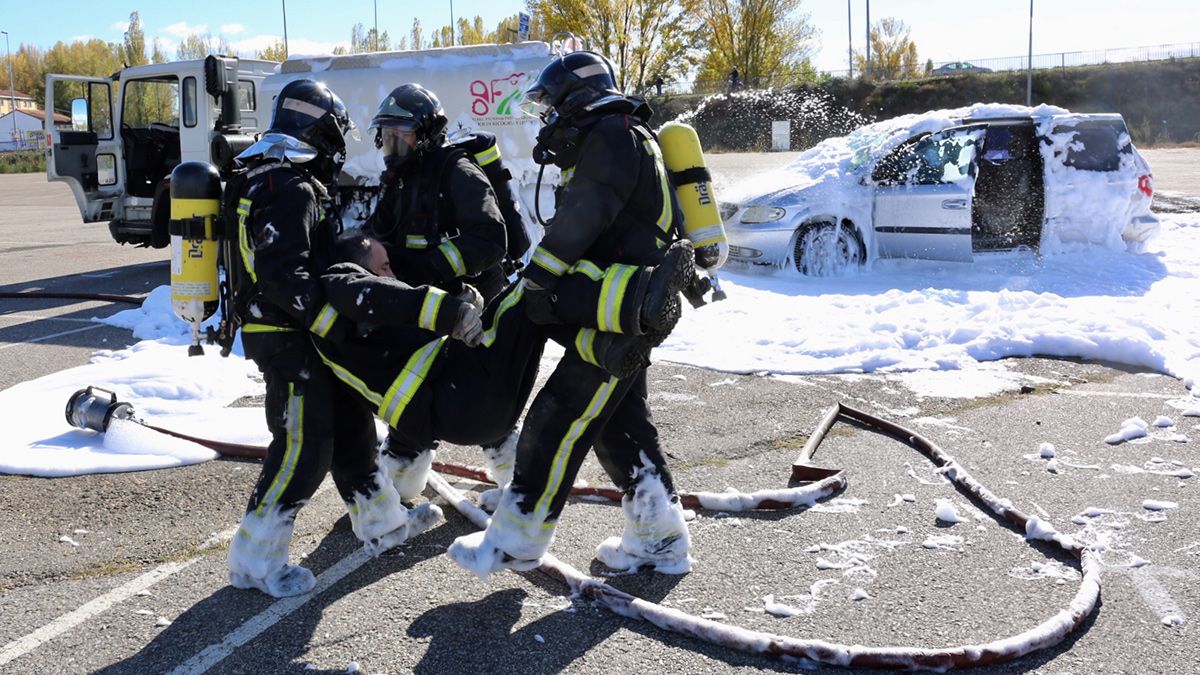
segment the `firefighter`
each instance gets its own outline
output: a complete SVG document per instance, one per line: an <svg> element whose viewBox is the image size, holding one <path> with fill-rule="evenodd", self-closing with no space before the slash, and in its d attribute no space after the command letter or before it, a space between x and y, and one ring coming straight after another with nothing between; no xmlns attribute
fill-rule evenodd
<svg viewBox="0 0 1200 675"><path fill-rule="evenodd" d="M447 118L436 94L418 84L408 83L395 88L382 102L369 127L376 131L375 142L384 155L380 197L366 229L388 245L392 267L403 281L413 286L431 285L477 304L479 310L507 286L508 280L501 266L507 243L505 219L493 188L483 170L463 151L447 144ZM387 467L405 501L416 496L424 487L424 477L433 459L432 448L407 446L410 441L392 433L381 449L381 463ZM499 482L508 482L517 436L514 428L482 444L488 470Z"/></svg>
<svg viewBox="0 0 1200 675"><path fill-rule="evenodd" d="M623 491L624 536L611 538L597 548L597 557L609 567L629 569L648 564L663 572L682 573L690 570L690 538L647 402L646 358L651 348L665 339L680 314L678 293L632 322L601 319L601 327L638 335L643 348L630 356L636 368L604 369L580 351L567 350L527 413L518 443L515 473L485 531L459 537L448 550L452 559L481 577L502 568L527 569L536 565L551 543L555 526L588 447L594 447L602 467ZM616 87L614 70L606 58L591 52L575 52L553 58L526 93L526 106L537 106L543 122L533 160L543 164L552 163L563 171L555 215L523 275L525 304L532 320L546 325L581 323L579 314L592 308L564 283L584 258L605 269L599 307L628 294L646 293L639 277L624 274L639 265L657 265L677 275L671 287L688 285L695 276L693 251L686 239L668 245L680 224L657 138L647 125L651 112L644 102L623 96ZM581 329L580 341L601 337Z"/></svg>
<svg viewBox="0 0 1200 675"><path fill-rule="evenodd" d="M353 127L342 101L323 84L308 79L287 83L277 97L270 129L237 159L247 169L229 182L226 204L236 207L236 251L230 270L234 287L233 312L240 321L245 355L258 365L266 384L265 413L271 437L263 467L228 555L230 582L238 588L255 588L277 598L311 591L316 579L308 569L288 563L288 551L296 515L330 470L350 516L353 531L370 554L377 555L433 524L441 512L429 504L409 512L377 464L377 442L372 414L321 362L311 338L339 340L354 330L353 322L341 317L328 304L318 276L331 263L332 247L339 228L327 191L334 185L345 154L345 136Z"/></svg>

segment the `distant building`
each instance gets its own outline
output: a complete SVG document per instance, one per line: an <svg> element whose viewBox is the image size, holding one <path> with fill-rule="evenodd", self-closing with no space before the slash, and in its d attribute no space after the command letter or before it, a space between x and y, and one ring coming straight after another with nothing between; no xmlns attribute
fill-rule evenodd
<svg viewBox="0 0 1200 675"><path fill-rule="evenodd" d="M15 104L16 110L36 110L40 108L31 96L18 91L7 89L0 89L0 114L5 114L12 110Z"/></svg>
<svg viewBox="0 0 1200 675"><path fill-rule="evenodd" d="M19 107L16 112L8 112L0 116L0 151L41 148L45 147L44 131L45 127L45 113L40 110L26 110ZM59 113L54 113L53 121L56 126L69 126L71 121L69 116Z"/></svg>

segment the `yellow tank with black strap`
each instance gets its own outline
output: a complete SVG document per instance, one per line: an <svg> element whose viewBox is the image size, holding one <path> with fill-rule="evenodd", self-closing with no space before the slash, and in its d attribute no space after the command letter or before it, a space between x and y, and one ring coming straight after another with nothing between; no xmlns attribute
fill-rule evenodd
<svg viewBox="0 0 1200 675"><path fill-rule="evenodd" d="M729 247L713 188L711 176L705 165L702 148L695 130L690 125L669 121L661 127L657 133L668 171L684 216L683 235L692 241L695 250L697 266L708 271L716 270L727 260Z"/></svg>
<svg viewBox="0 0 1200 675"><path fill-rule="evenodd" d="M215 167L206 162L189 161L180 164L172 171L170 193L171 201L169 227L171 258L171 292L172 308L180 318L192 325L192 340L188 355L202 355L200 324L217 310L219 304L218 245L219 225L217 215L220 207L221 187L219 175Z"/></svg>

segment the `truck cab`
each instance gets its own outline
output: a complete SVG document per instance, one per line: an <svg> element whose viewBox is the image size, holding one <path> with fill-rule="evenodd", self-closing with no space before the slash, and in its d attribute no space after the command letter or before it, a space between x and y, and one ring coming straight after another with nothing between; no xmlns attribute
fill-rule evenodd
<svg viewBox="0 0 1200 675"><path fill-rule="evenodd" d="M114 241L161 248L168 244L169 175L179 162L195 160L217 163L215 155L228 154L230 136L250 137L270 121L270 101L260 102L262 82L277 64L267 61L211 57L207 59L138 66L122 70L109 78L48 74L45 107L53 111L69 106L71 119L69 128L56 127L50 114L46 118L48 180L68 183L85 222L108 222Z"/></svg>

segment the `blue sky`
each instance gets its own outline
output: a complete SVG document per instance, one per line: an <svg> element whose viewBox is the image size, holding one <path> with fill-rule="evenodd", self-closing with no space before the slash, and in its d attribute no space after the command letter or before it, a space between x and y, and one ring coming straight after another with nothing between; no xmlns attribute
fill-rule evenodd
<svg viewBox="0 0 1200 675"><path fill-rule="evenodd" d="M109 41L120 41L131 10L139 10L148 38L159 37L170 51L188 31L220 34L248 54L284 35L280 0L206 0L197 3L174 0L139 0L135 2L57 1L51 7L14 0L6 0L0 14L0 29L9 31L13 48L22 41L49 48L55 41L94 36ZM1045 53L1200 41L1200 4L1194 0L1144 0L1138 3L1116 0L1035 0L1034 53ZM923 60L945 61L1014 56L1026 53L1029 4L1026 0L989 0L981 3L946 0L875 0L871 2L871 19L893 16L908 23ZM292 53L321 53L349 40L351 26L358 21L370 28L377 3L379 27L395 35L408 32L414 17L420 19L426 30L450 22L451 6L456 17L481 15L489 27L524 8L522 0L430 0L423 2L351 0L286 0L289 41ZM845 70L848 26L846 0L806 0L802 6L820 32L820 49L814 59L820 69ZM854 45L861 50L863 44L866 0L849 0L853 11Z"/></svg>

